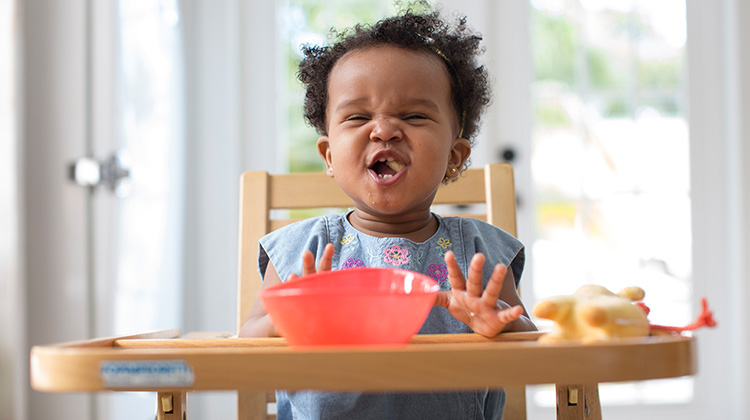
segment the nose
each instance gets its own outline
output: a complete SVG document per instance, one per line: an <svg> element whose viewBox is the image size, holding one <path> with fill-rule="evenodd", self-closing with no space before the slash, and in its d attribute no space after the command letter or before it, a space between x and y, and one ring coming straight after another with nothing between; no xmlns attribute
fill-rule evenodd
<svg viewBox="0 0 750 420"><path fill-rule="evenodd" d="M400 140L402 137L402 132L398 125L397 121L392 120L390 117L377 117L372 120L373 127L370 133L370 141L389 141Z"/></svg>

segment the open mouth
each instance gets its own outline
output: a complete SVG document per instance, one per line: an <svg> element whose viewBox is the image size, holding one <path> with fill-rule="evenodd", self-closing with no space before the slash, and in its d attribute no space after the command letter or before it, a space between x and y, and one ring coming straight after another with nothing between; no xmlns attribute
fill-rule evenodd
<svg viewBox="0 0 750 420"><path fill-rule="evenodd" d="M384 179L393 177L396 174L405 166L402 162L398 161L391 157L386 158L382 158L375 162L369 169L375 173L379 178Z"/></svg>

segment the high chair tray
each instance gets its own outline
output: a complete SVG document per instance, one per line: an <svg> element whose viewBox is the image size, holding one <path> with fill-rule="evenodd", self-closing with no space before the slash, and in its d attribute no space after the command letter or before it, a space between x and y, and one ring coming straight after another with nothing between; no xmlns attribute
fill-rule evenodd
<svg viewBox="0 0 750 420"><path fill-rule="evenodd" d="M697 373L695 339L672 334L621 340L593 345L561 344L544 346L536 341L541 333L507 333L491 339L472 334L418 335L406 346L320 347L288 348L282 338L179 338L179 329L154 333L39 346L31 348L31 384L35 390L48 392L175 390L234 390L261 391L277 389L295 389L391 391L466 389L513 385L553 383L575 384L628 381L685 376Z"/></svg>

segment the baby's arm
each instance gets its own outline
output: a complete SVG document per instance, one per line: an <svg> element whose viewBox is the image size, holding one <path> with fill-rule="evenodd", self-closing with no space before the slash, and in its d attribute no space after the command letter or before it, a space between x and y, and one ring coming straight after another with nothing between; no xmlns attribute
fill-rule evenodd
<svg viewBox="0 0 750 420"><path fill-rule="evenodd" d="M265 310L260 299L256 299L247 320L241 328L238 335L240 338L255 337L273 337L279 335L272 323L271 319ZM333 244L327 244L322 254L318 269L316 271L314 255L309 251L305 251L302 256L303 262L303 270L302 275L312 274L317 271L325 271L330 270L334 249ZM264 276L262 287L264 289L281 282L280 277L271 261L269 261ZM291 274L288 279L292 279L298 276L295 274Z"/></svg>
<svg viewBox="0 0 750 420"><path fill-rule="evenodd" d="M254 303L247 319L241 328L238 335L240 338L257 337L270 337L279 336L263 306L261 299L258 298ZM282 282L273 264L269 260L265 273L262 286L263 289Z"/></svg>
<svg viewBox="0 0 750 420"><path fill-rule="evenodd" d="M476 333L489 337L494 336L503 331L535 331L536 327L530 319L521 301L516 292L513 274L506 266L499 264L495 267L486 287L482 291L482 270L485 260L484 254L477 254L472 258L468 272L468 279L464 278L452 252L447 252L445 258L448 269L452 291L440 292L436 304L447 308L454 317L468 325Z"/></svg>

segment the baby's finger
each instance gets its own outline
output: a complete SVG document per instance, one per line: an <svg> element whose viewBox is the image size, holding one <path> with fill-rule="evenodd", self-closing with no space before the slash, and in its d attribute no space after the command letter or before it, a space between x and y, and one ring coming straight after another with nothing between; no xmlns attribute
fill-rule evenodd
<svg viewBox="0 0 750 420"><path fill-rule="evenodd" d="M452 251L448 251L444 257L448 271L449 282L451 286L452 290L460 291L466 289L466 285L464 277Z"/></svg>
<svg viewBox="0 0 750 420"><path fill-rule="evenodd" d="M302 273L303 276L315 273L315 263L314 256L310 250L305 250L302 255L303 266Z"/></svg>
<svg viewBox="0 0 750 420"><path fill-rule="evenodd" d="M479 297L482 293L482 270L485 260L484 254L478 253L473 256L469 266L467 284L466 289L469 296Z"/></svg>
<svg viewBox="0 0 750 420"><path fill-rule="evenodd" d="M519 304L508 309L498 312L498 318L502 323L507 324L519 318L523 313L523 309Z"/></svg>
<svg viewBox="0 0 750 420"><path fill-rule="evenodd" d="M488 306L494 306L500 294L505 276L507 272L507 267L501 264L497 264L495 267L487 285L482 295L482 301Z"/></svg>
<svg viewBox="0 0 750 420"><path fill-rule="evenodd" d="M446 308L448 308L452 297L449 291L440 291L437 295L434 303L433 306L440 306Z"/></svg>
<svg viewBox="0 0 750 420"><path fill-rule="evenodd" d="M335 249L332 243L328 243L325 247L319 263L317 271L319 272L324 271L330 271L332 264L332 260L334 253Z"/></svg>

